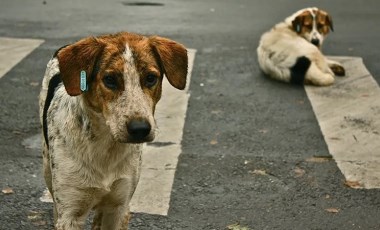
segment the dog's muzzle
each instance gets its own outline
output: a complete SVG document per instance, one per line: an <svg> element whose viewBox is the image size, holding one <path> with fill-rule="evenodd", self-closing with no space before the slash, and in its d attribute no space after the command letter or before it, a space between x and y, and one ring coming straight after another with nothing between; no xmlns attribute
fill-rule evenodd
<svg viewBox="0 0 380 230"><path fill-rule="evenodd" d="M318 39L312 39L311 42L312 44L318 47L319 47L320 43L320 40Z"/></svg>
<svg viewBox="0 0 380 230"><path fill-rule="evenodd" d="M127 129L129 136L129 138L130 142L137 143L145 142L147 141L151 141L149 137L149 135L151 131L151 126L149 122L144 120L131 120L127 125Z"/></svg>

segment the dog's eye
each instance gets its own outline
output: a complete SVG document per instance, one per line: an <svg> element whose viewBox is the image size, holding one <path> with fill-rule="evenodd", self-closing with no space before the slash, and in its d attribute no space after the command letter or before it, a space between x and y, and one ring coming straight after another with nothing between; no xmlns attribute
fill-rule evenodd
<svg viewBox="0 0 380 230"><path fill-rule="evenodd" d="M326 26L323 24L317 24L317 28L320 29L322 29Z"/></svg>
<svg viewBox="0 0 380 230"><path fill-rule="evenodd" d="M104 75L103 81L104 85L108 88L113 90L117 89L117 80L115 76L111 75L106 75L105 77Z"/></svg>
<svg viewBox="0 0 380 230"><path fill-rule="evenodd" d="M148 74L145 78L145 86L149 88L154 86L157 82L158 79L157 76L156 76L152 74Z"/></svg>

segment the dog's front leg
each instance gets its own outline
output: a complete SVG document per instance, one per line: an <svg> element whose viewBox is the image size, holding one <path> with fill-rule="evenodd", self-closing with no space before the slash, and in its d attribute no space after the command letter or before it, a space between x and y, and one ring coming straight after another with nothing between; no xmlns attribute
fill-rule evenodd
<svg viewBox="0 0 380 230"><path fill-rule="evenodd" d="M135 190L139 176L139 173L134 173L134 175L127 178L121 179L114 182L111 188L111 192L102 198L102 200L96 207L96 214L94 218L92 229L111 230L127 230L130 216L129 211L129 203Z"/></svg>
<svg viewBox="0 0 380 230"><path fill-rule="evenodd" d="M108 206L100 208L97 210L93 221L92 230L127 230L130 216L129 213L128 208L123 205L121 205L117 207L113 206Z"/></svg>
<svg viewBox="0 0 380 230"><path fill-rule="evenodd" d="M71 187L63 186L59 186L54 192L54 203L57 219L55 229L58 230L83 230L86 218L89 212L96 201L96 196L93 195L97 193L91 189L79 189Z"/></svg>

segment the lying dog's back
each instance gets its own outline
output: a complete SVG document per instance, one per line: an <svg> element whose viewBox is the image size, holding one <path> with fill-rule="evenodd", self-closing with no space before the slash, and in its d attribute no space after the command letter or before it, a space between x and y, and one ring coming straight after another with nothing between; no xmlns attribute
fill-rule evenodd
<svg viewBox="0 0 380 230"><path fill-rule="evenodd" d="M279 23L272 30L265 33L261 38L259 46L257 50L259 64L264 73L278 80L288 82L303 83L302 76L305 76L310 64L310 60L315 55L317 56L319 52L317 48L310 45L307 41L300 37L295 33L288 29L288 25L284 23Z"/></svg>

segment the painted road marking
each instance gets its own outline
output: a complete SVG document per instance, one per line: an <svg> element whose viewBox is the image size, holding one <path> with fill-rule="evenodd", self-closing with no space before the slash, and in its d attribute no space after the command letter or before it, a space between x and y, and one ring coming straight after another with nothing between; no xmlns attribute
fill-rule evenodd
<svg viewBox="0 0 380 230"><path fill-rule="evenodd" d="M162 97L157 106L155 116L159 129L159 133L154 142L144 146L142 167L140 179L130 205L132 212L137 212L161 215L167 215L169 207L170 197L179 155L181 152L181 145L183 130L185 119L189 96L189 86L196 50L188 49L188 60L189 58L187 85L184 91L177 90L169 84L165 79L163 83L163 92ZM41 144L40 133L23 141L23 145L28 148L40 148ZM53 202L49 192L46 188L40 200L43 202Z"/></svg>
<svg viewBox="0 0 380 230"><path fill-rule="evenodd" d="M369 72L365 67L361 58L355 57L334 57L334 59L342 63L346 69L346 77L340 78L336 78L336 82L331 87L318 87L306 86L305 88L310 101L319 123L330 153L336 161L338 166L346 178L347 181L358 182L361 188L380 188L380 88Z"/></svg>
<svg viewBox="0 0 380 230"><path fill-rule="evenodd" d="M166 79L163 84L163 94L161 99L157 106L156 117L159 129L159 134L152 145L145 145L141 175L137 188L130 205L132 212L139 212L162 215L167 215L169 207L170 197L179 155L181 152L181 144L184 125L189 96L189 86L196 50L189 49L188 54L189 64L188 69L189 69L187 81L188 83L184 91L180 91L172 87Z"/></svg>
<svg viewBox="0 0 380 230"><path fill-rule="evenodd" d="M25 57L29 54L36 48L44 42L44 40L32 39L24 39L0 37L0 78L5 75L5 74Z"/></svg>

